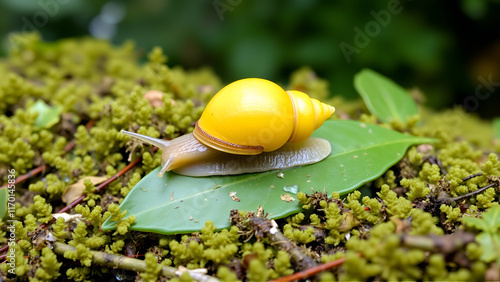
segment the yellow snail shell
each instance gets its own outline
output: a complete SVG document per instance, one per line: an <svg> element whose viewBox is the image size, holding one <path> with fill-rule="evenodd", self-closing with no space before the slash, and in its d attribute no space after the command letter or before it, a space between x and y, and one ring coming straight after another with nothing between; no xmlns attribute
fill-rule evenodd
<svg viewBox="0 0 500 282"><path fill-rule="evenodd" d="M236 81L226 86L215 95L206 107L193 132L168 141L122 130L122 133L159 147L162 151L162 167L158 176L169 170L185 175L195 176L236 174L281 169L319 162L330 154L332 148L327 140L316 138L309 138L313 131L321 126L334 111L333 107L320 102L299 91L286 91L274 83L264 79L250 78Z"/></svg>

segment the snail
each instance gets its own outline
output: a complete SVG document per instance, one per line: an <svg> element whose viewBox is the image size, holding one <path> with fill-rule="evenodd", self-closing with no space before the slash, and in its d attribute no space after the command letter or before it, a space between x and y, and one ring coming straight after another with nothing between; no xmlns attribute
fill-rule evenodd
<svg viewBox="0 0 500 282"><path fill-rule="evenodd" d="M159 176L170 170L183 175L196 176L237 174L281 169L315 163L327 157L331 151L331 145L327 140L310 137L313 131L321 126L334 112L335 108L310 97L305 93L294 90L286 91L276 84L268 80L256 78L248 78L236 81L221 89L209 102L195 126L193 132L168 141L122 130L121 132L135 138L158 147L162 150L162 161Z"/></svg>

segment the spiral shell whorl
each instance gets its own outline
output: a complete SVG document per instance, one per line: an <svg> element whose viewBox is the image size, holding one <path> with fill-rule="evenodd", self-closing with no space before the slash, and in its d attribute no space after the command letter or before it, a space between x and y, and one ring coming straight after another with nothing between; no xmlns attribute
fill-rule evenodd
<svg viewBox="0 0 500 282"><path fill-rule="evenodd" d="M227 85L214 96L205 109L193 132L194 137L204 144L217 150L233 154L250 155L277 150L287 142L303 142L333 113L334 108L318 101L299 91L286 91L276 84L264 79L250 78L240 80Z"/></svg>
<svg viewBox="0 0 500 282"><path fill-rule="evenodd" d="M317 99L311 98L306 94L302 92L294 90L289 90L288 93L293 102L294 108L294 130L288 142L295 143L302 142L311 136L312 132L321 126L326 119L328 119L335 110L335 108L331 106L321 102Z"/></svg>

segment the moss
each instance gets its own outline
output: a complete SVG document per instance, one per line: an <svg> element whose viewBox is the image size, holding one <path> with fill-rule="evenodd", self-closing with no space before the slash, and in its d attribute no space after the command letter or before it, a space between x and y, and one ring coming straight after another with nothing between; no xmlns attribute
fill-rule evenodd
<svg viewBox="0 0 500 282"><path fill-rule="evenodd" d="M286 224L283 228L283 232L285 236L286 236L290 239L298 243L306 244L311 242L315 240L316 238L314 235L314 229L311 227L309 227L303 231L293 228L290 224Z"/></svg>
<svg viewBox="0 0 500 282"><path fill-rule="evenodd" d="M120 133L121 128L164 139L176 137L192 131L194 122L199 118L206 103L221 87L220 79L209 69L189 70L166 65L167 57L160 48L151 49L146 63L139 66L133 44L114 46L105 41L90 39L70 39L52 43L43 42L37 34L24 34L11 37L17 46L0 65L0 170L15 168L16 177L39 165L47 164L50 170L23 183L35 194L33 203L16 203L16 258L19 280L98 280L111 269L104 267L88 267L90 249L121 255L145 254L152 271L161 265L187 266L191 268L206 267L211 275L217 274L223 280L247 279L251 280L274 279L299 270L290 261L290 256L261 238L259 242L247 232L240 232L236 226L219 231L208 221L199 233L158 237L144 232L128 232L134 219L116 206L144 176L160 164L161 152L150 153L150 146L141 144ZM381 126L420 136L439 138L439 142L427 147L411 147L403 160L386 171L370 188L381 188L376 195L363 197L356 190L341 200L339 193L296 194L304 211L277 221L282 231L296 244L308 244L301 252L325 263L346 256L344 265L322 275L321 280L482 280L491 264L480 260L484 250L477 243L471 243L451 257L433 249L423 256L422 251L410 246L402 246L401 234L435 237L443 234L442 226L448 232L461 228L463 215L477 217L499 202L495 187L451 205L442 205L443 197L464 195L487 185L498 182L500 167L497 154L487 153L497 149L491 143L492 130L490 125L458 109L434 113L422 107L422 118L412 116L406 124L396 121ZM87 175L113 176L139 155L143 158L140 164L109 185L101 197L93 185L86 183L87 199L74 210L82 215L85 222L66 222L61 218L52 223L52 232L57 240L74 245L78 250L64 254L67 258L81 262L82 267L69 268L59 265L64 260L45 248L40 251L33 248L31 235L42 223L52 219L51 212L60 209L60 195L68 185ZM302 68L292 74L288 88L300 90L320 99L329 99L327 81L319 77L309 68ZM330 99L337 109L334 118L360 119L364 122L378 124L377 117L368 113L361 100L350 102L337 97ZM51 106L62 108L61 123L47 129L35 127L36 114L26 109L40 100ZM160 91L162 106L152 106L144 95L152 90ZM117 232L103 232L98 227L108 218L116 222ZM161 278L153 271L144 273L143 280ZM64 147L75 137L75 148L66 154ZM94 118L96 123L88 131L83 124ZM459 257L468 262L465 266L454 261ZM467 180L462 179L479 172L484 174ZM176 280L192 280L186 273ZM444 215L439 219L434 217L440 210ZM442 162L442 167L434 163L434 159ZM0 267L4 273L7 267L4 263ZM5 174L0 174L5 183Z"/></svg>
<svg viewBox="0 0 500 282"><path fill-rule="evenodd" d="M48 203L46 203L46 199L38 195L37 194L34 198L34 207L36 212L36 216L38 221L44 223L46 223L52 219L52 206Z"/></svg>
<svg viewBox="0 0 500 282"><path fill-rule="evenodd" d="M7 271L10 269L14 268L15 275L21 277L23 277L31 268L28 263L29 259L24 257L24 252L21 247L17 244L12 244L14 245L9 245L8 254L14 253L14 263L12 263L12 259L9 259L9 263L6 263L2 264L2 271L4 271L4 273L12 273Z"/></svg>
<svg viewBox="0 0 500 282"><path fill-rule="evenodd" d="M119 206L115 204L111 204L108 208L108 210L110 214L110 220L112 221L116 221L116 231L113 235L119 234L123 235L127 233L128 229L130 226L135 220L135 216L132 215L124 219L124 217L127 211L120 212L120 210Z"/></svg>
<svg viewBox="0 0 500 282"><path fill-rule="evenodd" d="M255 259L251 260L248 267L247 278L250 281L267 281L270 275L270 272L262 261L258 259Z"/></svg>
<svg viewBox="0 0 500 282"><path fill-rule="evenodd" d="M146 271L140 274L141 278L145 281L157 281L159 273L160 273L162 267L158 263L157 259L153 253L146 253L145 257L146 267Z"/></svg>
<svg viewBox="0 0 500 282"><path fill-rule="evenodd" d="M360 240L356 238L351 238L346 244L348 252L346 254L346 266L347 274L340 278L344 280L353 279L365 279L369 277L379 275L382 279L389 280L398 280L404 277L416 279L422 278L422 273L418 265L425 260L425 256L424 251L414 249L406 250L398 247L400 243L400 238L395 234L389 234L395 230L393 224L380 224L375 226L371 233L371 237L367 240ZM352 251L361 253L364 257L360 258L355 254L358 259L353 259Z"/></svg>
<svg viewBox="0 0 500 282"><path fill-rule="evenodd" d="M237 275L233 272L227 267L225 266L219 266L217 270L217 277L222 281L241 281L237 279Z"/></svg>
<svg viewBox="0 0 500 282"><path fill-rule="evenodd" d="M422 154L418 152L417 147L413 146L407 151L406 155L411 165L418 166L422 165L423 159L423 158Z"/></svg>
<svg viewBox="0 0 500 282"><path fill-rule="evenodd" d="M276 253L276 256L274 260L274 269L278 275L279 277L284 276L293 275L294 271L291 267L290 256L284 251L281 250Z"/></svg>
<svg viewBox="0 0 500 282"><path fill-rule="evenodd" d="M233 256L238 250L238 238L239 240L238 228L234 226L229 230L225 229L220 232L214 232L216 228L211 221L207 221L201 231L200 239L202 240L205 247L204 254L203 254L205 258L218 264L221 263L227 263Z"/></svg>
<svg viewBox="0 0 500 282"><path fill-rule="evenodd" d="M498 202L494 202L494 200L498 198L496 197L497 193L494 188L489 188L484 192L476 196L477 204L478 208L485 209L489 208L495 205L498 205Z"/></svg>
<svg viewBox="0 0 500 282"><path fill-rule="evenodd" d="M187 237L182 236L185 238L184 242L179 242L175 240L171 241L169 245L171 253L174 257L174 265L184 265L188 268L197 268L204 267L207 261L203 256L204 246L196 241L192 240L187 243Z"/></svg>
<svg viewBox="0 0 500 282"><path fill-rule="evenodd" d="M68 184L61 180L57 175L53 174L48 174L45 178L45 180L39 181L33 184L29 184L29 190L43 195L48 195L52 198L60 197L62 193Z"/></svg>
<svg viewBox="0 0 500 282"><path fill-rule="evenodd" d="M92 261L92 254L90 251L90 249L83 244L81 243L74 243L75 248L77 248L73 251L69 251L69 250L64 253L64 257L71 260L78 261L84 266L90 266Z"/></svg>
<svg viewBox="0 0 500 282"><path fill-rule="evenodd" d="M340 233L339 228L342 222L343 218L341 212L336 203L331 203L327 204L324 200L320 204L324 209L326 219L325 226L326 229L329 230L329 236L325 238L325 243L329 244L333 244L335 245L339 244L343 237Z"/></svg>
<svg viewBox="0 0 500 282"><path fill-rule="evenodd" d="M430 191L430 189L425 182L418 178L409 179L405 178L401 180L401 185L410 190L407 194L408 200L413 201L416 199L423 198L429 195Z"/></svg>
<svg viewBox="0 0 500 282"><path fill-rule="evenodd" d="M63 217L59 217L53 225L53 233L57 240L58 239L59 240L66 236L67 233L68 235L68 227Z"/></svg>
<svg viewBox="0 0 500 282"><path fill-rule="evenodd" d="M83 183L85 187L83 194L87 197L84 198L84 201L87 201L87 205L90 207L94 207L96 204L96 199L97 201L100 197L100 195L96 194L96 188L94 184L89 180L91 179L86 178Z"/></svg>
<svg viewBox="0 0 500 282"><path fill-rule="evenodd" d="M86 267L77 267L75 268L69 268L66 272L67 277L72 280L77 281L82 281L86 280L91 271L90 268Z"/></svg>
<svg viewBox="0 0 500 282"><path fill-rule="evenodd" d="M461 216L461 212L460 208L454 208L448 205L446 205L442 204L440 207L441 212L445 213L447 218L446 223L456 222L460 217Z"/></svg>
<svg viewBox="0 0 500 282"><path fill-rule="evenodd" d="M484 173L489 176L500 176L500 162L496 153L490 153L488 157L488 160L483 164L481 168Z"/></svg>
<svg viewBox="0 0 500 282"><path fill-rule="evenodd" d="M446 262L442 255L438 254L432 254L429 258L429 265L426 270L426 279L431 280L444 280L446 277L448 273L446 269Z"/></svg>
<svg viewBox="0 0 500 282"><path fill-rule="evenodd" d="M387 213L392 216L396 216L400 218L407 218L410 214L412 207L411 202L406 199L402 197L397 197L396 193L390 190L389 185L383 185L380 192L377 192L377 194L383 201L386 208Z"/></svg>
<svg viewBox="0 0 500 282"><path fill-rule="evenodd" d="M193 240L188 241L188 236L183 236L180 242L176 240L168 240L168 244L170 248L170 252L175 256L173 263L176 265L184 265L187 263L187 268L193 268L204 267L205 264L210 261L216 264L228 263L238 250L238 238L239 240L238 228L233 227L229 230L225 229L220 232L215 232L215 227L211 221L207 221L201 231L200 237L201 243ZM167 244L166 240L163 244Z"/></svg>
<svg viewBox="0 0 500 282"><path fill-rule="evenodd" d="M411 219L412 217L411 225L411 229L410 234L415 235L428 235L433 234L438 235L442 235L444 234L443 230L436 225L438 220L429 213L425 212L420 209L413 209L411 212Z"/></svg>
<svg viewBox="0 0 500 282"><path fill-rule="evenodd" d="M60 276L59 270L63 262L58 262L57 257L50 248L47 247L42 249L41 268L36 269L35 276L42 280L51 280L55 279Z"/></svg>

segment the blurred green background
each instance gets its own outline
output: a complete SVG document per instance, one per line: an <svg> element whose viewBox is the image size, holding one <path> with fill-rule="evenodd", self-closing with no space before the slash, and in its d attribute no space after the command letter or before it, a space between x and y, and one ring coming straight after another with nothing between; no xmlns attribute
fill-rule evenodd
<svg viewBox="0 0 500 282"><path fill-rule="evenodd" d="M350 1L291 0L287 1L252 0L167 1L163 0L123 1L47 0L3 0L0 4L1 55L5 56L9 47L9 33L38 30L45 41L52 41L62 38L89 35L110 40L117 45L129 39L134 41L142 57L154 46L161 46L169 57L168 65L181 65L187 69L210 65L225 83L244 77L261 77L285 84L293 71L303 66L310 66L318 75L329 81L331 95L342 95L348 98L357 98L353 83L353 75L363 68L371 68L393 79L406 88L418 87L427 97L426 104L437 109L467 104L466 109L487 118L497 116L500 103L500 0L425 1L398 1L394 0Z"/></svg>

